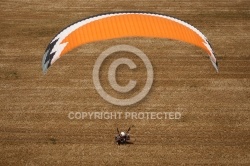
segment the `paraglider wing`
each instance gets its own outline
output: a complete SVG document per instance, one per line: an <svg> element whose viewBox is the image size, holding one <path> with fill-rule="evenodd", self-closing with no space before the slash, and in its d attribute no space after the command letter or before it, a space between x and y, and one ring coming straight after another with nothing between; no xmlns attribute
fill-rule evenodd
<svg viewBox="0 0 250 166"><path fill-rule="evenodd" d="M172 17L167 16L159 14L147 13L125 12L119 13L105 14L85 19L74 24L68 27L59 33L51 42L48 46L45 52L42 63L43 70L44 74L50 66L58 59L63 55L75 48L79 46L87 43L111 39L129 37L145 37L162 38L178 40L186 42L197 46L201 48L207 52L214 67L218 72L218 67L216 59L213 51L206 37L198 30L196 28L185 22Z"/></svg>

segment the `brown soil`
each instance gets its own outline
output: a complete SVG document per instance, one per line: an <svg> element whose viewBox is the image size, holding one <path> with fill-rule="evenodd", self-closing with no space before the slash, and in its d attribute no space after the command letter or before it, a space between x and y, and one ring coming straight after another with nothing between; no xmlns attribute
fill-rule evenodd
<svg viewBox="0 0 250 166"><path fill-rule="evenodd" d="M79 0L69 1L65 0L55 1L43 0L29 1L5 0L0 3L0 27L1 31L0 44L0 155L0 165L178 165L182 164L197 165L231 165L250 164L250 70L249 44L250 28L250 4L249 0L220 1L186 0L181 2L173 0L167 1L160 0L154 1L129 1L111 0L107 2L101 0L85 1ZM172 16L185 21L196 27L206 35L216 53L219 64L219 74L214 70L205 52L198 48L182 42L161 39L131 38L112 40L93 43L82 46L74 50L56 62L49 70L47 74L43 75L41 67L41 60L48 43L61 30L68 25L81 19L94 15L113 11L147 11L160 13ZM134 105L126 107L115 106L102 99L94 88L92 80L92 72L95 61L101 52L115 44L129 44L142 50L149 58L154 68L154 81L152 89L145 99ZM181 112L183 117L179 120L133 120L129 119L105 120L69 120L68 115L69 111L80 112L86 111L133 112L145 111L156 112ZM119 147L113 142L117 127L123 130L132 125L136 126L131 129L131 135L134 144ZM119 69L118 80L121 84L126 84L127 79L120 73L124 70L128 77L132 77L129 69L125 67ZM133 79L140 79L145 73L139 70Z"/></svg>

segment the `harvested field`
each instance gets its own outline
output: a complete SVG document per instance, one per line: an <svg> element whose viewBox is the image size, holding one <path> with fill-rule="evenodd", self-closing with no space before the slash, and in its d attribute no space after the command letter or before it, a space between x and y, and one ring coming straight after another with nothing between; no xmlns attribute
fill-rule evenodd
<svg viewBox="0 0 250 166"><path fill-rule="evenodd" d="M0 45L0 165L178 165L182 164L191 165L250 165L250 49L249 45L250 37L250 1L244 0L204 1L200 0L166 1L161 0L127 1L114 0L106 1L96 0L88 1L76 0L72 1L64 0L52 2L47 0L8 0L0 2L0 26L1 32ZM45 76L42 72L41 63L44 52L48 44L55 35L68 25L87 17L98 14L117 11L147 11L169 15L187 22L199 29L208 39L212 45L219 63L219 74L215 71L205 52L199 48L183 42L153 38L128 38L103 41L87 44L75 49L53 64ZM99 53L116 44L126 44L134 46L143 51L149 58L154 69L154 82L149 94L141 101L133 105L124 107L112 105L103 99L94 88L92 77L92 70ZM181 112L181 119L155 119L151 120L141 119L72 119L68 119L68 113L73 112L144 112ZM117 79L120 84L127 85L128 78L134 79L141 83L145 82L145 70L141 68L133 74L126 66L121 66L118 71ZM125 131L130 125L135 125L131 130L132 144L118 146L113 142L117 127ZM104 75L102 79L104 87L113 95L118 95L108 86L108 82ZM134 58L135 62L141 63L133 54L119 53L117 57L125 56ZM108 69L109 63L116 57L112 57L104 66L103 73ZM138 86L135 90L140 90L143 86Z"/></svg>

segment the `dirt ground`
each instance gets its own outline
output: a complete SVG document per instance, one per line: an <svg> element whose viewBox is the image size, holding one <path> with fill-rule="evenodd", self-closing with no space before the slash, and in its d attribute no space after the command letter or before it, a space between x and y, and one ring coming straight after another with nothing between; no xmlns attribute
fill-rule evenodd
<svg viewBox="0 0 250 166"><path fill-rule="evenodd" d="M250 49L249 44L250 38L250 2L246 0L221 0L205 1L201 0L165 1L161 0L151 1L128 1L112 0L108 1L96 0L76 0L72 1L64 0L57 1L41 0L32 1L28 0L0 0L0 7L0 117L0 165L182 165L250 165L250 157ZM72 51L52 65L46 76L42 72L41 63L44 52L51 39L65 27L79 20L93 15L117 11L144 11L155 12L175 17L187 22L199 29L208 39L217 55L220 73L216 73L205 52L199 48L186 43L164 39L130 38L103 41L84 45ZM154 80L152 88L146 98L134 105L124 107L112 105L101 98L94 87L92 79L92 72L95 61L102 51L116 44L126 44L134 46L141 50L149 57L154 69ZM156 112L180 112L182 115L180 120L164 119L160 120L130 119L95 120L69 119L67 115L71 112L99 112L103 111L112 112L137 112L141 111ZM131 132L133 144L118 146L113 142L117 127L124 130L133 125ZM124 67L118 70L118 81L122 84L126 84L127 79L122 76L126 75L143 83L145 74L143 69L134 75L128 68Z"/></svg>

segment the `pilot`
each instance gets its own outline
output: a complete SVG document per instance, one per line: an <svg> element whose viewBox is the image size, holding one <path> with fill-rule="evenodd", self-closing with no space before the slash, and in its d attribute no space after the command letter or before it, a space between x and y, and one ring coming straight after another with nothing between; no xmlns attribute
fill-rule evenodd
<svg viewBox="0 0 250 166"><path fill-rule="evenodd" d="M124 132L122 132L120 133L121 137L125 137L126 135L126 133Z"/></svg>

